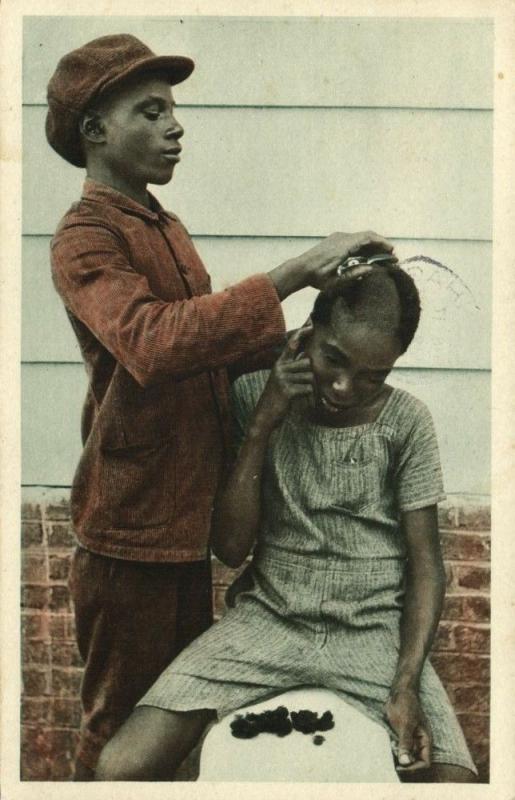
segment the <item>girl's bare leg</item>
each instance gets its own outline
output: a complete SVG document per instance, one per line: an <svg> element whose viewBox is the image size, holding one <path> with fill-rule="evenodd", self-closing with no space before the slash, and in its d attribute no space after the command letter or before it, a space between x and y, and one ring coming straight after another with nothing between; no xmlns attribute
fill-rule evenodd
<svg viewBox="0 0 515 800"><path fill-rule="evenodd" d="M434 782L463 783L473 783L477 782L477 777L471 770L457 765L440 763L434 763L432 769Z"/></svg>
<svg viewBox="0 0 515 800"><path fill-rule="evenodd" d="M95 775L96 781L159 781L172 780L177 768L194 747L207 725L215 716L214 711L206 710L187 712L168 711L151 706L142 706L137 708L107 744L101 754Z"/></svg>

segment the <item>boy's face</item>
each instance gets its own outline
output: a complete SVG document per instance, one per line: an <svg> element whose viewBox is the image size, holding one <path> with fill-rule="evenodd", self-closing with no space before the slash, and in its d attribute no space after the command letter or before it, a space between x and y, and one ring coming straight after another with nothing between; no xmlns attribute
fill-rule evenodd
<svg viewBox="0 0 515 800"><path fill-rule="evenodd" d="M124 183L136 192L144 191L148 183L165 184L170 181L181 150L179 140L185 132L174 116L175 106L170 85L165 76L158 73L151 73L137 76L100 104L100 115L103 127L104 140L98 152L102 168L107 172L107 183L111 175L111 184L123 187Z"/></svg>
<svg viewBox="0 0 515 800"><path fill-rule="evenodd" d="M380 330L363 321L357 321L349 314L333 308L330 325L315 324L313 332L304 349L311 362L314 377L315 403L319 413L336 419L339 413L343 417L349 412L372 405L382 392L386 378L400 354L400 345L395 336Z"/></svg>

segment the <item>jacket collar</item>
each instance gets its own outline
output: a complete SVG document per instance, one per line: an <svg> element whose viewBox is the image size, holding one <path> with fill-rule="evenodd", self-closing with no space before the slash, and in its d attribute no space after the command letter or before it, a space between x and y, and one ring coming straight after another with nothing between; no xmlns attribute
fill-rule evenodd
<svg viewBox="0 0 515 800"><path fill-rule="evenodd" d="M134 200L105 184L103 184L90 178L86 178L83 187L82 199L109 205L114 206L125 212L153 222L157 222L164 217L177 221L177 217L173 214L164 210L158 200L149 192L150 208L145 207Z"/></svg>

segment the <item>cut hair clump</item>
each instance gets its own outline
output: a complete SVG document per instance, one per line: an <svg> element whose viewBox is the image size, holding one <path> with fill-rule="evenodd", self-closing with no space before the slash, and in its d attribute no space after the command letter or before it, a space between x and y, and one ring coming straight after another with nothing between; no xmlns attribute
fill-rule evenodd
<svg viewBox="0 0 515 800"><path fill-rule="evenodd" d="M375 267L370 272L355 279L338 281L329 288L321 292L316 299L311 316L314 323L328 325L331 321L331 317L335 304L357 320L367 321L375 327L392 333L400 340L402 354L407 350L418 327L421 309L419 293L411 276L394 263Z"/></svg>

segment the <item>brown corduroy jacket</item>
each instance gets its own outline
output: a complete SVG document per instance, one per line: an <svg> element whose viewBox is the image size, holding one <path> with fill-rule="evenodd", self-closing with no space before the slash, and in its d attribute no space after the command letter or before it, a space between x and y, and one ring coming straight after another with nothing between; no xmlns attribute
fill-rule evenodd
<svg viewBox="0 0 515 800"><path fill-rule="evenodd" d="M121 558L143 561L188 561L205 558L213 499L221 471L228 430L228 389L227 366L280 343L285 335L281 306L273 284L267 275L252 276L221 292L211 294L210 279L182 223L152 199L152 210L109 188L87 178L81 200L70 208L58 227L51 246L52 274L79 342L90 382L82 416L83 453L73 481L71 500L73 521L80 544L95 552Z"/></svg>

